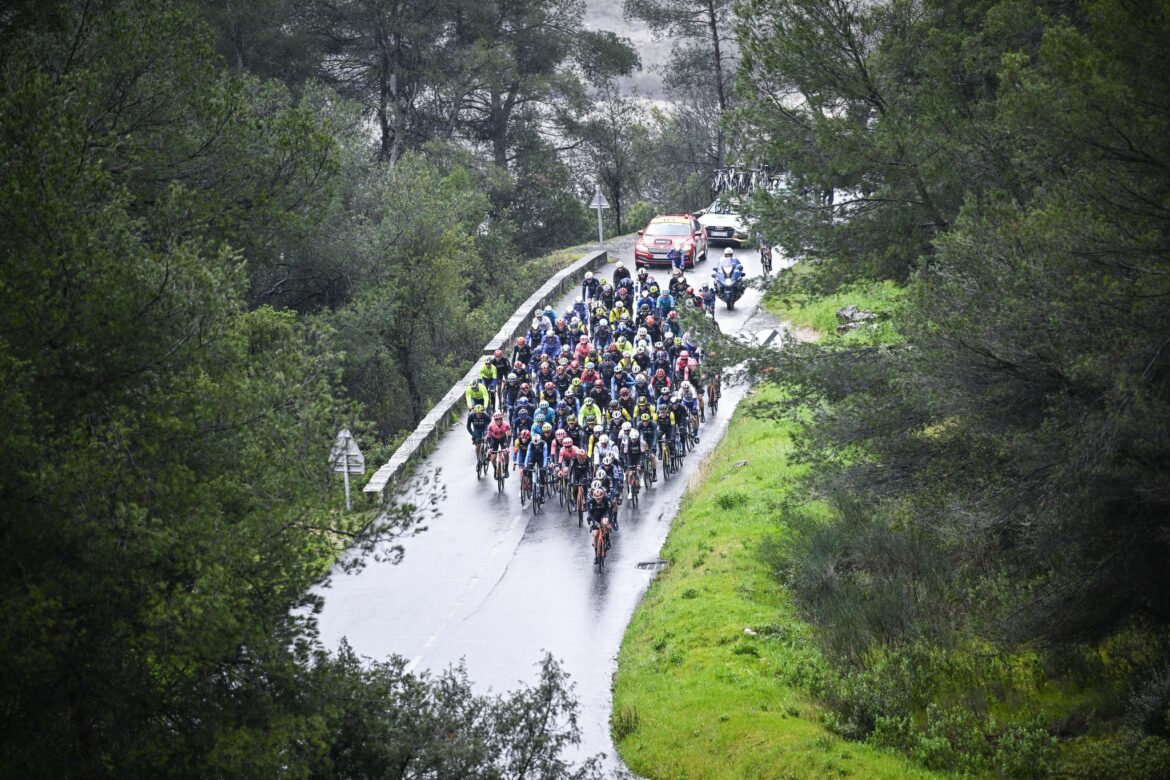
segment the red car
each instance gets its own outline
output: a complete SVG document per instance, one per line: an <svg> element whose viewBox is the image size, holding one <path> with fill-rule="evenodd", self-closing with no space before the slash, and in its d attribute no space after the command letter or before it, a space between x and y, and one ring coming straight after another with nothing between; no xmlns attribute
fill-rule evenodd
<svg viewBox="0 0 1170 780"><path fill-rule="evenodd" d="M708 238L705 231L696 218L689 214L670 214L653 218L644 230L639 231L634 250L636 266L671 266L668 254L672 248L678 248L683 254L685 268L692 268L698 261L707 259Z"/></svg>

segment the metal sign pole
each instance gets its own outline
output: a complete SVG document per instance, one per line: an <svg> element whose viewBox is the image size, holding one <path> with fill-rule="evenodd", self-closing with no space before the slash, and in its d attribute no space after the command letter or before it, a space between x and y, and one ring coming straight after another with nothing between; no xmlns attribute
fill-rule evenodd
<svg viewBox="0 0 1170 780"><path fill-rule="evenodd" d="M599 244L599 249L604 243L603 223L602 214L602 207L599 205L596 209L597 213ZM600 188L597 189L596 197L600 198Z"/></svg>
<svg viewBox="0 0 1170 780"><path fill-rule="evenodd" d="M344 473L345 501L347 511L352 511L351 500L349 469L348 440L347 438L347 445L343 455L344 461Z"/></svg>

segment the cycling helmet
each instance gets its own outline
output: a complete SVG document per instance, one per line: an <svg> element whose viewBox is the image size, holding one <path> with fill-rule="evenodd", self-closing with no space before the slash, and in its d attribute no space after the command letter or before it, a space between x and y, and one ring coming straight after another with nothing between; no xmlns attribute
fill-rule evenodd
<svg viewBox="0 0 1170 780"><path fill-rule="evenodd" d="M492 418L495 421L502 421L503 417L502 412L497 411L493 413Z"/></svg>
<svg viewBox="0 0 1170 780"><path fill-rule="evenodd" d="M474 412L478 414L479 413L483 413L484 411L484 406L481 404L476 404L474 407Z"/></svg>
<svg viewBox="0 0 1170 780"><path fill-rule="evenodd" d="M593 429L594 434L602 434L603 430L604 430L602 426L600 425L595 425Z"/></svg>
<svg viewBox="0 0 1170 780"><path fill-rule="evenodd" d="M531 327L534 331L541 327L541 323L539 318L533 318L531 322Z"/></svg>
<svg viewBox="0 0 1170 780"><path fill-rule="evenodd" d="M550 405L547 400L541 400L539 403L539 407L541 411L547 411Z"/></svg>
<svg viewBox="0 0 1170 780"><path fill-rule="evenodd" d="M517 406L523 407L527 407L529 404L529 399L526 397L520 397L517 401Z"/></svg>
<svg viewBox="0 0 1170 780"><path fill-rule="evenodd" d="M596 379L593 383L594 388L595 387L602 387L604 386L604 382L600 379ZM591 367L592 364L588 364L586 365Z"/></svg>
<svg viewBox="0 0 1170 780"><path fill-rule="evenodd" d="M502 358L503 356L503 351L499 349L495 349L493 353L493 358L498 359Z"/></svg>
<svg viewBox="0 0 1170 780"><path fill-rule="evenodd" d="M590 360L585 362L585 369L589 370L597 368L594 362Z"/></svg>
<svg viewBox="0 0 1170 780"><path fill-rule="evenodd" d="M653 327L655 324L655 320L653 316L648 316L645 321L645 324L647 328Z"/></svg>
<svg viewBox="0 0 1170 780"><path fill-rule="evenodd" d="M514 372L512 372L507 375L506 380L508 383L513 384L518 381L518 375Z"/></svg>
<svg viewBox="0 0 1170 780"><path fill-rule="evenodd" d="M604 489L600 486L593 487L593 494L594 498L599 500L605 497L605 493Z"/></svg>
<svg viewBox="0 0 1170 780"><path fill-rule="evenodd" d="M619 396L623 398L628 398L630 391L629 387L622 387L619 391Z"/></svg>
<svg viewBox="0 0 1170 780"><path fill-rule="evenodd" d="M519 437L522 439L527 439L531 438L531 431L526 428L521 430Z"/></svg>
<svg viewBox="0 0 1170 780"><path fill-rule="evenodd" d="M652 418L648 412L643 412L640 417L641 421L645 422L649 422Z"/></svg>
<svg viewBox="0 0 1170 780"><path fill-rule="evenodd" d="M726 247L723 253L724 258L725 257L729 257L733 256L734 253L731 247Z"/></svg>
<svg viewBox="0 0 1170 780"><path fill-rule="evenodd" d="M606 444L609 442L609 438L607 434L602 434L599 438L599 443L602 444Z"/></svg>
<svg viewBox="0 0 1170 780"><path fill-rule="evenodd" d="M665 379L665 373L664 369L660 368L655 371L655 379Z"/></svg>
<svg viewBox="0 0 1170 780"><path fill-rule="evenodd" d="M567 432L562 428L558 428L555 433L555 438L559 440L565 437Z"/></svg>
<svg viewBox="0 0 1170 780"><path fill-rule="evenodd" d="M632 429L629 433L629 439L632 441L638 441L640 437L640 432L636 429Z"/></svg>
<svg viewBox="0 0 1170 780"><path fill-rule="evenodd" d="M551 381L546 381L544 384L544 391L551 391L555 390L555 384Z"/></svg>
<svg viewBox="0 0 1170 780"><path fill-rule="evenodd" d="M680 396L676 394L672 394L670 397L671 404L672 403L676 404L680 402Z"/></svg>
<svg viewBox="0 0 1170 780"><path fill-rule="evenodd" d="M582 303L585 301L584 300L582 296L577 296L575 300L575 303Z"/></svg>
<svg viewBox="0 0 1170 780"><path fill-rule="evenodd" d="M677 310L672 309L667 315L668 319L674 320L678 319L679 315Z"/></svg>
<svg viewBox="0 0 1170 780"><path fill-rule="evenodd" d="M632 429L632 424L628 421L622 423L621 430L627 432Z"/></svg>
<svg viewBox="0 0 1170 780"><path fill-rule="evenodd" d="M611 419L616 423L621 420L623 416L621 410L616 410L611 413Z"/></svg>
<svg viewBox="0 0 1170 780"><path fill-rule="evenodd" d="M583 459L587 457L587 452L583 449L577 449L575 452L576 457L579 459Z"/></svg>
<svg viewBox="0 0 1170 780"><path fill-rule="evenodd" d="M618 261L615 266L615 270L619 270L624 268L624 264L620 261Z"/></svg>
<svg viewBox="0 0 1170 780"><path fill-rule="evenodd" d="M691 387L691 383L687 380L683 380L681 383L681 388L684 389L690 389Z"/></svg>
<svg viewBox="0 0 1170 780"><path fill-rule="evenodd" d="M684 349L680 351L679 356L681 358L688 358L689 356L689 351L685 349Z"/></svg>
<svg viewBox="0 0 1170 780"><path fill-rule="evenodd" d="M522 392L526 393L530 391L530 385L527 383L522 383L520 386L521 393Z"/></svg>
<svg viewBox="0 0 1170 780"><path fill-rule="evenodd" d="M585 280L589 280L593 278L593 274L590 270L585 273Z"/></svg>
<svg viewBox="0 0 1170 780"><path fill-rule="evenodd" d="M581 344L588 344L589 340L588 336L583 334L579 337L578 342Z"/></svg>
<svg viewBox="0 0 1170 780"><path fill-rule="evenodd" d="M553 428L551 424L545 421L542 426L542 431L546 433L552 432Z"/></svg>
<svg viewBox="0 0 1170 780"><path fill-rule="evenodd" d="M608 476L602 468L598 467L595 473L595 477L597 481L601 481Z"/></svg>
<svg viewBox="0 0 1170 780"><path fill-rule="evenodd" d="M544 422L545 416L544 411L538 408L533 415L533 420L534 424L540 424Z"/></svg>
<svg viewBox="0 0 1170 780"><path fill-rule="evenodd" d="M571 381L571 387L579 387L581 384L581 379L578 377L574 377Z"/></svg>
<svg viewBox="0 0 1170 780"><path fill-rule="evenodd" d="M605 455L602 461L604 465L608 466L613 464L614 460L612 455Z"/></svg>

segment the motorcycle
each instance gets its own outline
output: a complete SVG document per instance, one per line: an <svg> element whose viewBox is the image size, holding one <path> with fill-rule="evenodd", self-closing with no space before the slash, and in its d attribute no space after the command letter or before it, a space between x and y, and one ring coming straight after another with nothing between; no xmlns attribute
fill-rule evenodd
<svg viewBox="0 0 1170 780"><path fill-rule="evenodd" d="M746 288L745 272L740 264L725 263L719 266L712 275L715 282L715 291L718 298L724 301L729 310L734 308L734 304L743 294Z"/></svg>

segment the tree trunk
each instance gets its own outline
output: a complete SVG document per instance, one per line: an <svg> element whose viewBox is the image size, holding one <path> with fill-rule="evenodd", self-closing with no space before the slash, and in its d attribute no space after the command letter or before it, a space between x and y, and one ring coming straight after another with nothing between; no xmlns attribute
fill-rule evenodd
<svg viewBox="0 0 1170 780"><path fill-rule="evenodd" d="M727 109L727 99L725 93L720 40L717 16L714 0L706 0L706 6L707 18L713 46L714 56L714 72L716 84L716 92L719 109L719 119L721 120ZM721 121L717 124L716 137L716 166L722 166L724 162L724 133Z"/></svg>

